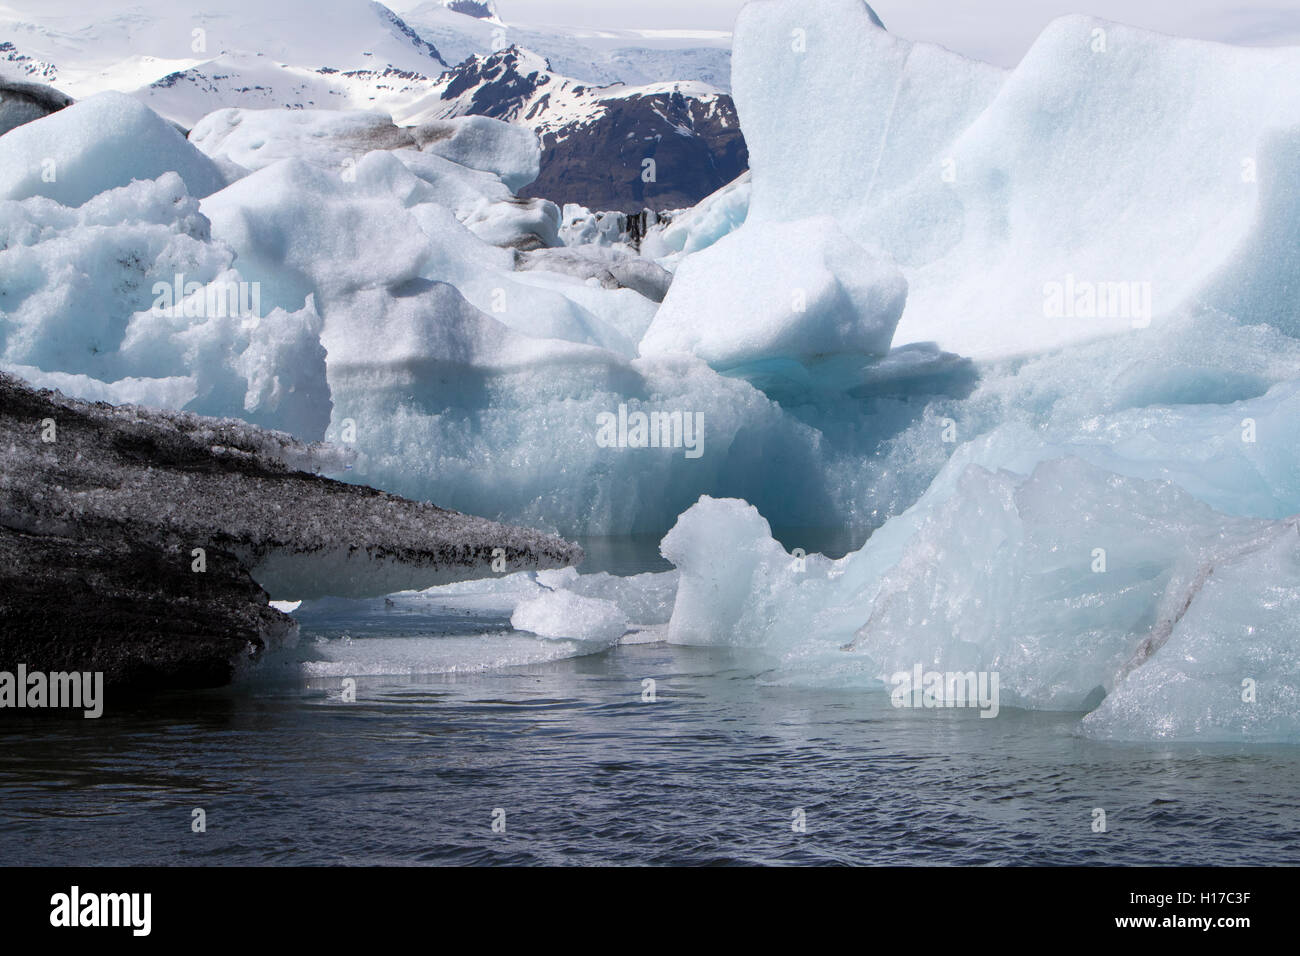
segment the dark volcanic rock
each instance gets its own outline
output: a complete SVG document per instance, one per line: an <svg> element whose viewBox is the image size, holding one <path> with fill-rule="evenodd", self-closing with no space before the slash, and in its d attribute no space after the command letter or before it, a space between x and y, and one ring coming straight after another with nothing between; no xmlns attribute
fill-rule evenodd
<svg viewBox="0 0 1300 956"><path fill-rule="evenodd" d="M493 558L503 559L508 570L561 567L581 561L581 549L554 536L471 517L297 469L342 468L340 452L240 422L132 407L77 402L0 373L0 671L25 663L30 670L100 670L112 686L193 688L228 682L237 667L293 634L292 620L267 605L268 594L289 599L326 595L361 596L491 575Z"/></svg>

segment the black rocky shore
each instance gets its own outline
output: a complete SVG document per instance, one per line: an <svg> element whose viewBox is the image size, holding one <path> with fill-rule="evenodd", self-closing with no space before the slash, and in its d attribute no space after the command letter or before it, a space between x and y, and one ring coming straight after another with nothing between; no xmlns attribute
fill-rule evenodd
<svg viewBox="0 0 1300 956"><path fill-rule="evenodd" d="M461 514L319 475L345 469L346 452L234 421L132 406L76 401L0 372L0 671L103 671L105 687L138 690L202 688L224 685L268 650L297 637L293 619L268 604L269 599L375 595L519 570L563 567L581 562L582 549L558 537Z"/></svg>

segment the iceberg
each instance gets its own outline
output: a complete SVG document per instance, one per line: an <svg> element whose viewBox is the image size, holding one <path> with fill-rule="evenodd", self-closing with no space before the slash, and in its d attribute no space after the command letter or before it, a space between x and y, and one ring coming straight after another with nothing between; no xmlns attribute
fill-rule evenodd
<svg viewBox="0 0 1300 956"><path fill-rule="evenodd" d="M789 552L772 539L765 519L745 503L705 498L684 514L662 545L681 575L667 637L673 642L751 647L774 658L768 681L883 688L894 674L922 665L926 670L998 674L1004 706L1092 713L1082 724L1087 733L1124 738L1300 740L1293 704L1297 693L1293 629L1282 623L1300 593L1300 521L1233 518L1216 513L1170 483L1122 478L1069 457L1045 461L1026 476L969 466L883 528L860 550L838 560ZM1249 711L1241 695L1244 680L1258 681L1270 694L1262 707Z"/></svg>
<svg viewBox="0 0 1300 956"><path fill-rule="evenodd" d="M1001 69L889 34L862 0L756 0L742 10L735 33L734 90L752 169L690 210L598 213L517 195L539 175L535 134L482 116L418 124L436 102L399 112L221 109L197 120L189 139L138 101L103 93L0 135L0 363L34 381L98 400L133 400L251 422L342 449L320 467L331 476L472 513L570 534L657 533L674 572L627 579L549 570L392 598L491 607L496 646L465 650L467 666L556 659L639 639L748 648L771 662L763 680L881 689L911 668L999 673L1005 705L1080 714L1079 732L1109 739L1295 740L1299 680L1292 631L1300 493L1300 192L1300 50L1240 48L1172 38L1077 15L1053 21L1016 69ZM258 572L311 615L318 581L277 551ZM421 652L454 669L454 650L380 645L372 665L419 669ZM432 581L358 572L354 597ZM229 287L257 296L255 315L206 308ZM314 663L323 675L366 663L342 642ZM852 549L833 558L808 545L825 528L847 531ZM351 565L312 564L347 580Z"/></svg>
<svg viewBox="0 0 1300 956"><path fill-rule="evenodd" d="M860 0L757 0L743 8L735 29L734 95L751 154L753 187L748 223L793 222L815 214L832 214L855 240L880 247L899 263L912 291L896 337L900 344L925 341L975 359L1031 354L1106 335L1121 335L1202 300L1227 262L1246 255L1257 229L1277 229L1256 215L1274 131L1300 126L1300 102L1291 94L1300 80L1300 50L1250 49L1168 37L1083 16L1053 20L1016 68L1008 72L967 60L940 48L899 39L879 28ZM1075 308L1054 309L1050 287L1076 286ZM1135 284L1151 302L1149 311L1120 300ZM1295 283L1294 267L1282 261L1270 281ZM1216 306L1233 312L1222 281L1214 286Z"/></svg>

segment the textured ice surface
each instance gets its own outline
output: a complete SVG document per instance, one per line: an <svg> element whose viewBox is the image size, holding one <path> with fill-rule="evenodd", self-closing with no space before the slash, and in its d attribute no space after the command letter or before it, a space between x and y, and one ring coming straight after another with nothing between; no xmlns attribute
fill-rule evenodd
<svg viewBox="0 0 1300 956"><path fill-rule="evenodd" d="M1300 740L1300 630L1300 560L1295 523L1233 560L1215 563L1196 598L1157 654L1134 669L1097 710L1084 717L1083 728L1088 735L1122 739L1177 739L1203 741Z"/></svg>
<svg viewBox="0 0 1300 956"><path fill-rule="evenodd" d="M310 300L292 309L262 308L233 262L233 250L211 239L208 222L176 173L165 173L155 181L139 181L103 192L74 210L43 197L0 203L0 364L38 384L54 386L84 398L138 401L211 415L237 417L312 440L322 438L330 415L319 319Z"/></svg>
<svg viewBox="0 0 1300 956"><path fill-rule="evenodd" d="M807 360L847 354L876 359L887 352L907 296L907 283L891 261L879 258L845 235L831 216L792 222L752 226L724 237L710 247L685 259L677 270L670 291L640 345L642 356L679 352L695 354L719 370L767 359Z"/></svg>
<svg viewBox="0 0 1300 956"><path fill-rule="evenodd" d="M500 178L514 193L536 180L540 167L540 146L531 130L482 116L466 116L426 124L423 128L429 138L422 148L471 169L492 173Z"/></svg>
<svg viewBox="0 0 1300 956"><path fill-rule="evenodd" d="M703 200L694 207L675 216L668 225L649 234L643 242L642 249L646 255L658 258L697 252L708 247L744 224L747 218L752 187L752 174L748 170L734 181Z"/></svg>
<svg viewBox="0 0 1300 956"><path fill-rule="evenodd" d="M1066 17L1049 25L1017 68L1007 74L932 46L905 41L876 28L859 0L761 0L745 7L736 26L734 92L751 153L753 188L749 222L791 221L821 212L834 215L854 238L883 247L902 267L912 290L896 341L935 341L943 348L976 358L1025 353L1121 331L1146 317L1087 305L1056 315L1046 304L1048 283L1147 283L1155 320L1198 298L1212 277L1271 224L1255 212L1265 186L1257 182L1256 167L1268 163L1266 131L1300 125L1300 101L1291 93L1300 81L1300 50L1252 49L1170 38L1085 17ZM1269 282L1294 282L1294 262L1283 261Z"/></svg>
<svg viewBox="0 0 1300 956"><path fill-rule="evenodd" d="M566 590L557 590L521 603L513 612L511 623L514 628L550 638L572 638L614 644L629 630L629 622L614 602L600 598L583 597Z"/></svg>
<svg viewBox="0 0 1300 956"><path fill-rule="evenodd" d="M128 185L134 180L156 178L167 172L178 173L192 196L203 197L219 189L226 181L216 165L186 141L183 133L131 97L108 91L24 125L0 137L0 199L19 200L42 195L65 205L78 206L107 189Z"/></svg>
<svg viewBox="0 0 1300 956"><path fill-rule="evenodd" d="M752 645L780 661L771 680L875 686L919 663L930 671L999 673L1003 705L1082 712L1115 695L1084 725L1092 732L1114 735L1300 740L1294 704L1298 691L1293 629L1283 624L1300 595L1300 530L1296 522L1233 518L1216 513L1173 485L1122 478L1069 458L1044 462L1026 476L966 467L876 534L861 550L837 561L791 554L771 539L765 520L742 502L702 499L665 538L662 550L682 574L668 636L678 643ZM1240 695L1247 678L1269 685L1258 710L1247 710Z"/></svg>

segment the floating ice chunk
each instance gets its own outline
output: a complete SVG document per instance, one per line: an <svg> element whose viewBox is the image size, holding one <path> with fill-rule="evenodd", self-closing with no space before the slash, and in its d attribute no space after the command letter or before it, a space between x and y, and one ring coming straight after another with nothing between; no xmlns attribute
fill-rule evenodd
<svg viewBox="0 0 1300 956"><path fill-rule="evenodd" d="M132 96L106 91L13 130L0 138L0 199L19 200L42 195L69 206L78 206L105 190L129 185L133 180L155 179L168 172L178 173L191 196L204 197L220 189L226 182L215 164L187 142L178 130Z"/></svg>
<svg viewBox="0 0 1300 956"><path fill-rule="evenodd" d="M875 685L920 663L930 671L999 673L1003 704L1043 709L1087 710L1108 691L1142 679L1143 670L1177 652L1179 635L1196 620L1186 609L1207 600L1209 641L1219 641L1226 660L1238 645L1254 661L1264 643L1240 643L1238 637L1286 618L1276 610L1300 601L1300 540L1295 523L1229 517L1212 511L1172 485L1118 477L1068 457L1041 463L1027 477L970 467L960 469L949 487L934 490L907 514L888 523L860 550L838 561L790 554L772 540L765 521L743 502L703 499L681 517L661 548L682 574L668 634L683 643L744 644L768 651L782 662L773 679ZM1255 554L1270 554L1274 573L1252 579L1265 582L1271 597L1231 600L1204 592L1205 582L1222 567L1242 567L1240 588L1251 578L1242 563ZM1295 658L1280 670L1275 700L1290 701L1297 692ZM1159 723L1153 720L1144 732L1158 733Z"/></svg>
<svg viewBox="0 0 1300 956"><path fill-rule="evenodd" d="M411 676L435 674L471 674L547 663L599 652L604 647L574 640L553 640L503 632L498 634L428 638L413 637L348 639L337 638L315 643L303 643L294 651L280 655L279 664L269 663L262 671L271 673L285 669L307 678L335 678L378 676Z"/></svg>
<svg viewBox="0 0 1300 956"><path fill-rule="evenodd" d="M629 629L629 622L616 603L599 598L584 597L562 589L549 592L520 604L511 617L511 625L520 631L526 631L548 638L574 639L612 644L618 641Z"/></svg>
<svg viewBox="0 0 1300 956"><path fill-rule="evenodd" d="M843 233L831 217L818 217L789 223L748 225L682 262L666 298L640 345L642 356L687 351L722 369L771 357L802 361L845 353L877 358L887 352L907 296L907 284L893 264L865 250Z"/></svg>
<svg viewBox="0 0 1300 956"><path fill-rule="evenodd" d="M740 501L715 499L705 496L682 516L661 542L661 554L675 565L681 575L669 628L669 640L685 644L764 644L770 632L759 623L772 608L769 598L779 593L783 602L791 598L784 585L795 584L796 561L771 537L771 529L756 509Z"/></svg>

